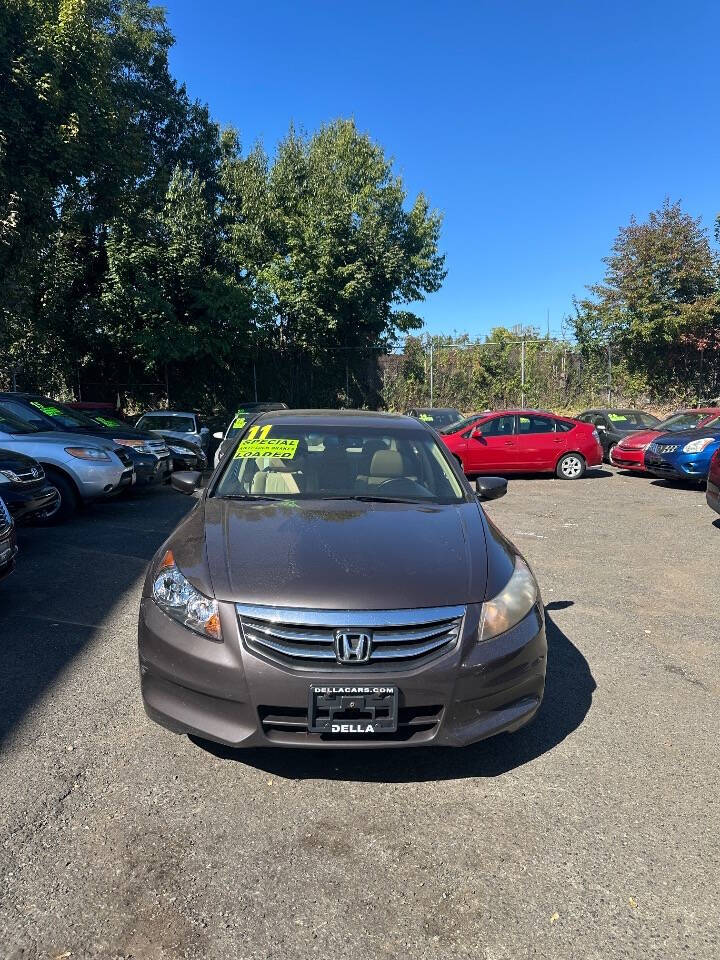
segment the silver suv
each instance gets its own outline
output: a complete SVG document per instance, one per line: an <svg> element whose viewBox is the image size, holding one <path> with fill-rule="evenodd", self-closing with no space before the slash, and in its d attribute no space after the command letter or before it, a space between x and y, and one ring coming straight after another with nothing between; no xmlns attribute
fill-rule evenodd
<svg viewBox="0 0 720 960"><path fill-rule="evenodd" d="M134 482L134 470L132 461L126 449L100 437L52 431L44 432L0 409L0 448L24 454L35 459L43 466L49 483L59 491L61 498L60 508L52 515L52 521L60 521L68 518L75 510L79 503L110 495Z"/></svg>

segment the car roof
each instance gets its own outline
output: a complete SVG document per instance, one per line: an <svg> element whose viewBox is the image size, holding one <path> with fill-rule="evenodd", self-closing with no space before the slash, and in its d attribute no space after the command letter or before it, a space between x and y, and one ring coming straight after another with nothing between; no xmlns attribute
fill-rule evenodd
<svg viewBox="0 0 720 960"><path fill-rule="evenodd" d="M260 412L256 422L286 423L290 425L333 426L346 426L350 424L357 427L374 426L391 426L410 430L427 429L420 421L403 414L375 411L319 409L290 409Z"/></svg>
<svg viewBox="0 0 720 960"><path fill-rule="evenodd" d="M433 407L412 407L408 409L431 413L432 412L458 412L457 408Z"/></svg>
<svg viewBox="0 0 720 960"><path fill-rule="evenodd" d="M160 410L150 410L140 415L143 416L152 415L175 416L197 416L198 414L193 411Z"/></svg>

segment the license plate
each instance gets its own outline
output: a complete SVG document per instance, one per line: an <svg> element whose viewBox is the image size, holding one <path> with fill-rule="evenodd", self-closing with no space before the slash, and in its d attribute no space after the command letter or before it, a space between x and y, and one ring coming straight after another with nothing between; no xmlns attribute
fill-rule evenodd
<svg viewBox="0 0 720 960"><path fill-rule="evenodd" d="M308 722L308 732L350 736L359 734L369 735L395 732L397 728L398 706L398 687L390 685L359 684L353 685L328 684L324 685L311 685L309 693Z"/></svg>

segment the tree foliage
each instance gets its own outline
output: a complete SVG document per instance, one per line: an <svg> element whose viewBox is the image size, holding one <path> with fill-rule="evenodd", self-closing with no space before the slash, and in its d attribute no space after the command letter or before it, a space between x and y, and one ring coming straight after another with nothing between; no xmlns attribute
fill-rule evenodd
<svg viewBox="0 0 720 960"><path fill-rule="evenodd" d="M609 349L622 359L628 374L652 393L674 393L678 396L712 396L718 387L717 361L720 350L720 262L700 221L683 211L679 204L666 201L660 209L651 213L646 223L639 223L633 218L628 226L621 229L607 258L604 283L589 287L590 297L578 300L572 323L574 334L589 360Z"/></svg>
<svg viewBox="0 0 720 960"><path fill-rule="evenodd" d="M348 121L337 121L308 136L291 129L271 160L259 145L244 155L233 131L220 132L202 105L192 102L168 72L168 51L172 41L162 10L145 0L7 0L0 8L0 346L8 367L19 371L21 385L61 393L121 389L138 403L148 398L147 386L169 384L173 401L223 405L250 398L259 379L259 393L299 402L343 402L346 392L362 403L372 394L378 357L398 334L422 325L408 306L440 287L445 271L438 249L440 218L421 195L409 207L403 186L380 147Z"/></svg>

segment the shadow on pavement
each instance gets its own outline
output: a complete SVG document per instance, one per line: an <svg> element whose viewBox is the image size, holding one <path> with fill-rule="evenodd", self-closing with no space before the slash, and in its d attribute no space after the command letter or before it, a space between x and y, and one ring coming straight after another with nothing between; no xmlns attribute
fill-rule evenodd
<svg viewBox="0 0 720 960"><path fill-rule="evenodd" d="M80 511L68 524L50 527L21 527L18 532L19 548L16 572L0 585L0 744L38 700L55 684L59 676L87 646L98 642L114 626L111 613L126 592L142 577L148 562L194 501L164 487L139 492L134 498L100 502Z"/></svg>
<svg viewBox="0 0 720 960"><path fill-rule="evenodd" d="M529 725L513 735L504 734L465 748L418 748L360 751L289 749L236 750L195 738L191 738L199 747L222 759L244 763L279 777L294 779L322 779L398 783L499 776L537 758L555 747L581 725L591 706L595 683L587 660L552 620L551 612L573 605L571 601L559 601L546 605L546 626L548 642L548 658L545 696L539 712Z"/></svg>

